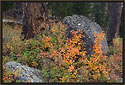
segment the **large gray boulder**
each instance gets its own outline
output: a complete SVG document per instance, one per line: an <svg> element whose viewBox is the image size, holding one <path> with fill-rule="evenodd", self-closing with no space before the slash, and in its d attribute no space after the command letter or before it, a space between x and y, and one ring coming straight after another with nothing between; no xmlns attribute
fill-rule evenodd
<svg viewBox="0 0 125 85"><path fill-rule="evenodd" d="M93 35L94 35L94 31L95 32L98 34L100 34L102 31L101 27L95 22L94 22L90 20L86 17L79 15L74 15L72 16L68 16L63 19L63 23L68 25L69 27L69 29L67 31L67 37L71 38L72 34L71 36L70 30L74 29L75 30L81 30L85 36L85 38L83 40L85 41L88 54L89 55L90 55L94 52L92 52L95 38ZM102 41L102 49L103 53L106 53L107 54L109 50L106 38L105 36L104 39Z"/></svg>
<svg viewBox="0 0 125 85"><path fill-rule="evenodd" d="M16 77L15 79L18 80L20 80L24 82L43 82L42 73L40 70L32 68L29 67L21 64L14 61L6 63L6 66L10 71L15 72L16 72L21 75L17 76Z"/></svg>

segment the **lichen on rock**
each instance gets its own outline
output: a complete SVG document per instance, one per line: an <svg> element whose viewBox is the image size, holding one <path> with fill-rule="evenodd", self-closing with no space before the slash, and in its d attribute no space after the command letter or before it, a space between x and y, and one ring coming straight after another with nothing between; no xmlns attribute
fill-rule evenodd
<svg viewBox="0 0 125 85"><path fill-rule="evenodd" d="M32 68L29 67L21 64L14 61L10 62L8 62L6 63L6 67L10 70L15 73L19 74L21 74L16 76L16 80L21 80L25 82L43 82L42 73L40 70Z"/></svg>

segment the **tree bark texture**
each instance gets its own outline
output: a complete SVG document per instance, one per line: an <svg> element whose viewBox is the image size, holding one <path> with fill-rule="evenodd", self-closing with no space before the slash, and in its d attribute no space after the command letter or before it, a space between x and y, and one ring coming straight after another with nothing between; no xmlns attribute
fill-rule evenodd
<svg viewBox="0 0 125 85"><path fill-rule="evenodd" d="M108 13L109 17L108 24L107 34L108 44L112 45L112 42L114 38L118 36L119 28L120 28L120 24L121 18L120 20L121 16L122 9L121 5L123 4L119 3L109 3L108 6Z"/></svg>
<svg viewBox="0 0 125 85"><path fill-rule="evenodd" d="M47 10L44 3L33 3L35 2L31 3L30 2L28 3L22 3L23 18L23 22L22 33L21 33L24 37L24 39L28 39L34 37L34 35L39 33L40 31L40 27L42 23L44 23L47 17Z"/></svg>

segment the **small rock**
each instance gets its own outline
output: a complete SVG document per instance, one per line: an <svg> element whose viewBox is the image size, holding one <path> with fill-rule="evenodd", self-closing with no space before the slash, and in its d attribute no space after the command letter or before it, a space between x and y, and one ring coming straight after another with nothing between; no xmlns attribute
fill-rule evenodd
<svg viewBox="0 0 125 85"><path fill-rule="evenodd" d="M6 67L13 72L17 72L17 70L20 75L21 73L21 76L17 76L16 80L21 80L25 82L43 82L42 73L40 70L32 68L29 67L21 64L14 61L10 62L8 62L6 63Z"/></svg>

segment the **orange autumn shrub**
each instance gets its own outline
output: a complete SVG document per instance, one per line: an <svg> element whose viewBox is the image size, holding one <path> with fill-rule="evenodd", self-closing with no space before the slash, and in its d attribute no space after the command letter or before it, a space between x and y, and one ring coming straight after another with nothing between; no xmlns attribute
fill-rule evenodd
<svg viewBox="0 0 125 85"><path fill-rule="evenodd" d="M94 43L96 44L93 46L93 50L94 54L92 55L91 56L89 60L88 58L88 63L87 63L89 67L88 66L89 74L91 77L90 76L92 83L93 81L96 82L94 81L99 82L107 82L107 81L109 77L109 75L107 69L109 69L108 66L107 62L106 64L108 56L105 56L102 54L101 45L104 35L103 31L102 33L97 35L96 32L94 36L96 38Z"/></svg>
<svg viewBox="0 0 125 85"><path fill-rule="evenodd" d="M86 56L87 51L85 49L85 45L82 44L83 41L82 38L83 37L82 32L78 31L71 31L73 36L73 38L71 39L65 39L59 36L59 37L56 37L56 36L59 34L64 36L65 35L61 33L66 33L58 30L59 25L54 25L55 29L56 30L52 29L51 30L53 34L54 35L48 36L43 35L42 42L44 43L43 47L46 48L48 47L49 48L48 52L42 51L41 52L42 57L47 57L51 59L56 66L56 67L60 68L61 71L64 72L62 76L59 78L58 79L59 81L66 82L76 82L77 79L77 82L84 81L90 80L88 76L92 74L91 73L88 69L90 69L90 71L94 69L95 71L100 72L97 69L100 67L94 63L100 59L98 58L102 56L101 47L100 45L104 35L101 32L100 37L95 40L96 45L95 45L94 49L95 53L92 57L96 59L89 58L91 59L89 61L88 58ZM82 80L79 78L81 74L85 76L84 77L85 80ZM93 75L93 80L91 78L92 82L94 79L96 80L95 76L101 76L101 74L97 74L99 75ZM56 44L52 42L53 37L55 37L57 38L56 39ZM80 72L82 68L83 70L85 72ZM58 49L56 48L58 45ZM105 74L105 70L103 73ZM60 43L60 45L57 44ZM98 47L100 48L95 48ZM91 61L93 60L94 62ZM101 68L101 63L100 66ZM88 63L88 67L87 65ZM86 67L86 71L85 69ZM63 71L67 71L65 72ZM61 40L62 39L64 40ZM99 57L96 57L97 56ZM70 76L67 76L68 75Z"/></svg>
<svg viewBox="0 0 125 85"><path fill-rule="evenodd" d="M109 57L104 55L103 55L101 47L102 40L103 40L104 35L103 31L101 34L94 34L95 40L95 44L93 47L93 51L94 53L90 58L86 57L86 54L87 52L85 48L85 43L83 46L82 42L84 42L82 39L83 36L81 31L74 31L72 30L71 32L73 36L72 39L66 39L60 40L63 38L58 37L56 38L58 43L60 42L60 45L55 44L55 41L53 44L51 41L54 35L49 36L49 41L49 42L43 43L46 44L48 43L49 51L47 52L41 51L42 57L47 57L54 61L50 65L50 66L52 65L56 69L58 68L60 71L57 75L60 74L62 74L58 77L54 74L52 75L56 77L51 77L54 78L47 81L52 82L58 81L61 82L112 82L113 78L109 75L115 75L111 73L112 68L110 67L110 63L113 63ZM52 32L58 32L53 34L57 35L59 31L54 31ZM56 49L56 46L58 46L58 49ZM46 39L44 35L44 38L42 39ZM48 39L48 38L46 35L47 39ZM113 60L115 60L114 58ZM54 71L56 71L55 69ZM60 33L61 35L61 32ZM58 41L59 40L61 41Z"/></svg>
<svg viewBox="0 0 125 85"><path fill-rule="evenodd" d="M79 30L77 31L71 30L72 38L66 38L66 31L68 27L64 25L60 22L56 23L53 23L50 27L51 28L49 31L49 27L43 31L42 34L39 35L32 39L21 42L19 42L20 40L15 37L11 39L14 41L12 41L7 43L7 45L3 46L4 49L8 49L10 51L9 55L14 56L16 56L18 61L16 62L20 62L28 66L36 68L42 70L43 74L43 79L44 77L45 82L117 82L117 78L120 77L122 78L122 42L118 42L123 40L115 39L113 42L113 52L114 53L110 54L110 57L103 55L101 47L102 47L102 41L104 36L103 32L99 34L96 33L94 34L95 40L93 48L93 54L89 57L87 57L86 45L83 40L84 34ZM4 82L7 82L9 77L8 76L9 73L6 72L6 68L4 68L4 73L3 78ZM10 60L8 59L12 57L5 57L7 58L3 57L4 64L9 61L11 61L11 58ZM5 54L6 53L5 51L7 50L4 50ZM13 80L14 79L10 80L13 81ZM46 27L48 26L47 24ZM12 73L15 74L17 73Z"/></svg>

